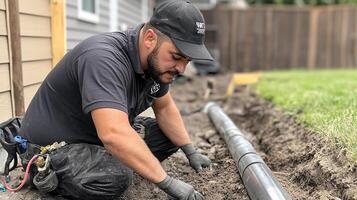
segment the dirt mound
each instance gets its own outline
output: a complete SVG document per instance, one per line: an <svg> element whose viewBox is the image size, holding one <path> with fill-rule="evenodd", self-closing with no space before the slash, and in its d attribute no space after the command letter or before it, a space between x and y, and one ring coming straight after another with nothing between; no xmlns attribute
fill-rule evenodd
<svg viewBox="0 0 357 200"><path fill-rule="evenodd" d="M295 116L274 108L272 103L260 99L253 92L247 92L247 88L237 93L235 97L225 104L228 113L238 126L246 132L250 132L255 138L253 142L257 149L262 152L264 159L273 172L281 179L290 194L296 199L357 199L357 189L356 185L357 181L356 164L349 163L344 149L337 150L332 143L325 139L321 139L317 134L309 130L301 124L296 122ZM239 109L239 113L229 111L233 109Z"/></svg>

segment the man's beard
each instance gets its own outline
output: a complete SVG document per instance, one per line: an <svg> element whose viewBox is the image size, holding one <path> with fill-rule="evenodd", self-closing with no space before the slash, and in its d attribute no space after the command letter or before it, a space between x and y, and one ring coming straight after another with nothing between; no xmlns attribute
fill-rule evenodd
<svg viewBox="0 0 357 200"><path fill-rule="evenodd" d="M161 72L159 70L157 66L158 66L157 52L153 52L158 50L154 49L148 56L147 60L148 64L148 67L146 71L146 74L156 82L161 83L163 82L160 79Z"/></svg>
<svg viewBox="0 0 357 200"><path fill-rule="evenodd" d="M173 76L174 77L173 79L180 73L176 72L169 72L171 71L165 72L161 72L158 67L158 60L157 56L158 52L158 48L154 48L154 50L149 54L147 59L148 65L148 67L146 71L146 74L156 82L159 83L166 84L168 83L163 83L160 77L160 76L165 74L167 73Z"/></svg>

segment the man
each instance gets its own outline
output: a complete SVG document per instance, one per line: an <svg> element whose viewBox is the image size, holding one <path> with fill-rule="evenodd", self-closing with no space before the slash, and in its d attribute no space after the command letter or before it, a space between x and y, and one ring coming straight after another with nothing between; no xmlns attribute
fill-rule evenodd
<svg viewBox="0 0 357 200"><path fill-rule="evenodd" d="M59 183L56 192L74 199L112 199L124 192L132 180L132 170L155 184L168 194L177 199L203 199L202 195L189 184L168 176L159 163L181 148L189 160L191 166L197 171L210 165L210 159L195 151L178 110L169 92L169 86L178 74L182 74L188 62L192 59L212 60L212 58L204 46L204 20L199 10L188 1L178 0L168 0L157 5L150 21L124 33L116 32L96 35L80 43L63 58L46 78L30 104L22 123L20 134L31 143L44 146L56 142L64 141L69 144L51 153L51 166L57 175ZM136 117L151 105L157 119Z"/></svg>

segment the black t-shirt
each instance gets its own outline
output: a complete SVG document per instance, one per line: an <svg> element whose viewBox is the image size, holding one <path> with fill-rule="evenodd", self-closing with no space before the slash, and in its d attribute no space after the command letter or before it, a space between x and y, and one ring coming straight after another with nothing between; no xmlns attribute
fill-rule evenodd
<svg viewBox="0 0 357 200"><path fill-rule="evenodd" d="M102 144L98 137L91 115L91 111L100 108L114 108L128 113L130 123L132 123L135 117L143 111L152 105L154 99L165 95L169 89L169 85L155 83L151 78L147 79L140 65L138 42L139 33L143 23L134 29L129 30L125 32L116 32L100 34L86 39L69 52L64 57L49 74L44 81L35 95L28 108L24 117L20 133L23 136L33 143L41 145L51 144L56 141L59 142L64 141L68 143L81 143Z"/></svg>

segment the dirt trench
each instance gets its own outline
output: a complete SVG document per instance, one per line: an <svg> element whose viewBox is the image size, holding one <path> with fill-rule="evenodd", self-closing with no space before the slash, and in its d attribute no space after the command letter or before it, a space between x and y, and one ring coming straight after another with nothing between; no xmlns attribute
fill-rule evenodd
<svg viewBox="0 0 357 200"><path fill-rule="evenodd" d="M242 131L256 149L259 154L265 161L281 184L286 189L293 199L352 200L357 199L357 163L352 163L347 161L345 149L336 149L329 141L320 137L315 133L296 121L295 116L275 107L271 102L263 100L257 96L250 87L239 87L232 97L225 101L221 100L229 80L230 75L223 75L212 77L198 77L182 84L175 84L172 88L172 93L184 119L187 128L195 144L203 154L209 155L213 162L212 168L196 174L188 165L184 155L180 151L163 163L169 174L192 184L198 191L202 192L207 200L249 199L238 174L237 168L228 151L225 144L217 133L206 115L200 112L195 112L211 100L217 100L225 111ZM137 177L132 188L129 192L128 197L139 199L167 199L166 195L150 184ZM205 99L207 85L214 85L213 89L209 98Z"/></svg>
<svg viewBox="0 0 357 200"><path fill-rule="evenodd" d="M249 199L241 180L234 162L224 142L216 131L206 115L198 111L209 101L217 100L225 111L242 131L271 169L278 180L291 196L292 199L353 200L357 199L357 163L352 164L347 162L346 151L336 149L327 141L319 137L303 125L296 122L295 116L274 107L273 104L258 97L250 87L239 87L232 97L226 101L222 101L230 75L220 75L212 77L196 77L189 81L178 80L171 90L176 103L182 114L187 128L196 147L204 154L210 157L213 162L212 167L197 174L189 165L187 160L182 152L178 152L162 163L170 175L192 184L197 190L204 194L206 200ZM161 200L168 199L167 195L161 191L153 184L136 175L133 184L121 199L154 199ZM63 199L65 198L46 195L41 195L33 190L25 189L18 193L0 193L0 199ZM207 85L213 85L213 89L207 99Z"/></svg>

